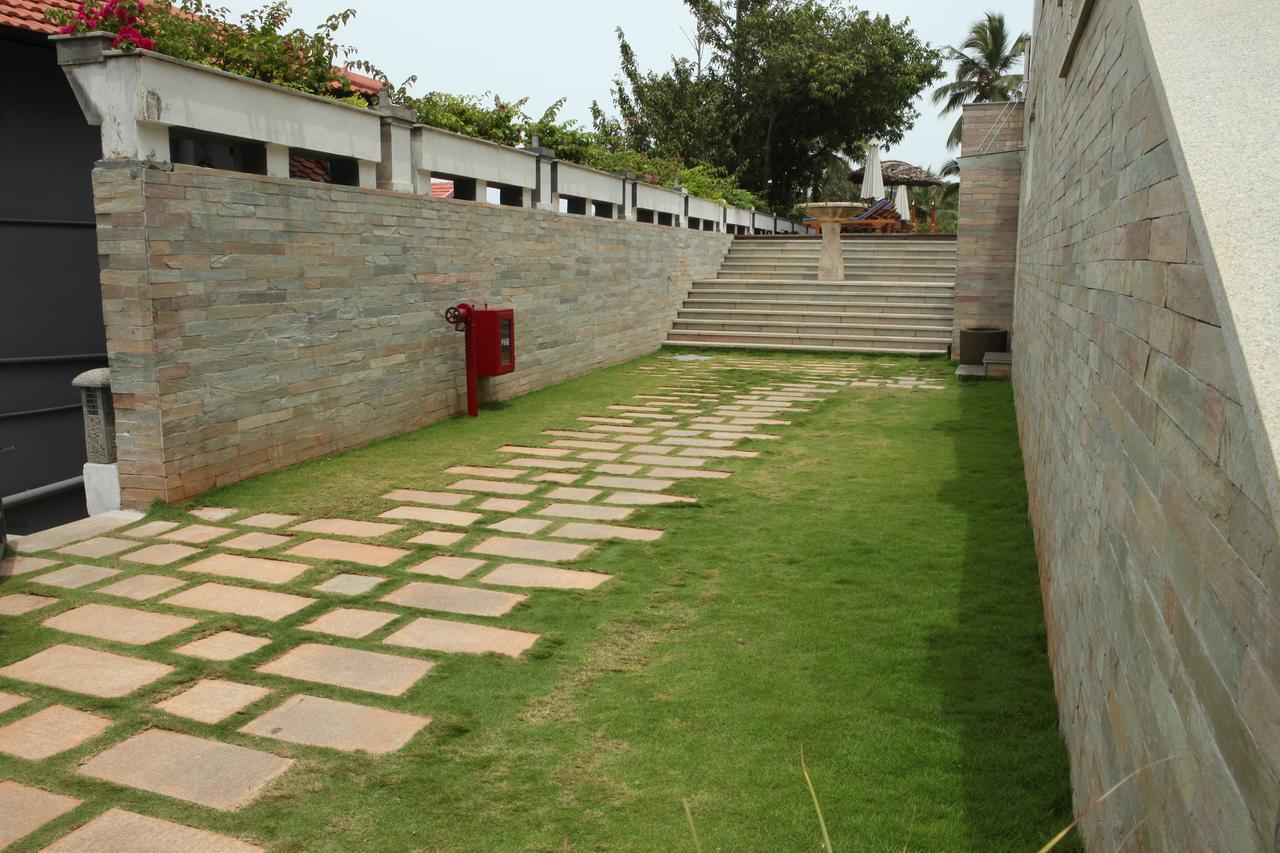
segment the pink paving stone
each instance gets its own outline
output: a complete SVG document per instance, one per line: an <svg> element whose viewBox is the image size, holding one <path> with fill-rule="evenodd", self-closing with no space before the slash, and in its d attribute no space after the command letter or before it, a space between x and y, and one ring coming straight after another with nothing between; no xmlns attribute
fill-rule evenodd
<svg viewBox="0 0 1280 853"><path fill-rule="evenodd" d="M189 510L189 514L200 519L208 521L221 521L241 511L233 508L211 507L202 507Z"/></svg>
<svg viewBox="0 0 1280 853"><path fill-rule="evenodd" d="M164 576L143 573L135 575L109 585L98 588L96 592L101 594L141 601L172 590L184 585L185 581Z"/></svg>
<svg viewBox="0 0 1280 853"><path fill-rule="evenodd" d="M66 632L133 645L146 645L197 625L197 620L173 615L102 604L86 604L45 619L42 624L47 627Z"/></svg>
<svg viewBox="0 0 1280 853"><path fill-rule="evenodd" d="M558 459L531 458L520 458L509 460L507 464L516 465L523 467L556 470L577 470L583 468L586 463L577 461Z"/></svg>
<svg viewBox="0 0 1280 853"><path fill-rule="evenodd" d="M215 554L182 567L180 571L215 575L223 577L251 580L271 584L287 583L312 567L306 564L232 554Z"/></svg>
<svg viewBox="0 0 1280 853"><path fill-rule="evenodd" d="M404 489L396 489L382 496L384 499L396 501L432 504L444 506L456 506L469 500L474 496L455 493Z"/></svg>
<svg viewBox="0 0 1280 853"><path fill-rule="evenodd" d="M75 564L31 579L34 583L68 589L75 589L120 574L119 570L82 564Z"/></svg>
<svg viewBox="0 0 1280 853"><path fill-rule="evenodd" d="M339 574L314 587L318 591L335 594L348 595L358 595L367 592L383 582L384 578L355 574Z"/></svg>
<svg viewBox="0 0 1280 853"><path fill-rule="evenodd" d="M601 490L569 487L562 487L550 490L546 496L549 499L556 500L589 501L601 494Z"/></svg>
<svg viewBox="0 0 1280 853"><path fill-rule="evenodd" d="M49 822L69 812L80 804L81 800L21 784L11 780L0 781L0 849L4 849Z"/></svg>
<svg viewBox="0 0 1280 853"><path fill-rule="evenodd" d="M113 808L44 849L43 853L107 853L129 850L133 853L263 853L263 848L237 839L163 820Z"/></svg>
<svg viewBox="0 0 1280 853"><path fill-rule="evenodd" d="M629 418L617 417L591 416L579 416L577 420L591 423L608 424L620 424L624 425L632 423Z"/></svg>
<svg viewBox="0 0 1280 853"><path fill-rule="evenodd" d="M0 597L0 616L15 616L22 615L55 603L60 599L53 597L19 593Z"/></svg>
<svg viewBox="0 0 1280 853"><path fill-rule="evenodd" d="M422 544L440 547L447 547L465 538L465 533L449 531L430 530L406 540L412 544Z"/></svg>
<svg viewBox="0 0 1280 853"><path fill-rule="evenodd" d="M562 457L569 454L568 450L551 447L532 447L505 445L497 449L500 452L528 456Z"/></svg>
<svg viewBox="0 0 1280 853"><path fill-rule="evenodd" d="M382 513L379 517L402 519L457 526L468 526L483 516L479 513L456 510L414 506L400 506Z"/></svg>
<svg viewBox="0 0 1280 853"><path fill-rule="evenodd" d="M531 505L531 501L518 499L506 498L498 498L489 498L479 504L477 508L485 511L516 512Z"/></svg>
<svg viewBox="0 0 1280 853"><path fill-rule="evenodd" d="M663 535L664 531L644 528L635 528L615 525L571 522L553 531L550 535L567 538L592 540L613 539L636 541L655 541Z"/></svg>
<svg viewBox="0 0 1280 853"><path fill-rule="evenodd" d="M629 464L604 464L595 466L595 471L602 474L629 475L633 475L640 471L641 466Z"/></svg>
<svg viewBox="0 0 1280 853"><path fill-rule="evenodd" d="M608 488L643 491L661 491L674 485L674 481L670 480L643 478L635 478L615 476L600 476L588 481L587 485Z"/></svg>
<svg viewBox="0 0 1280 853"><path fill-rule="evenodd" d="M356 639L364 637L398 618L398 614L355 608L337 608L322 615L313 621L302 626L306 630L342 637Z"/></svg>
<svg viewBox="0 0 1280 853"><path fill-rule="evenodd" d="M436 665L431 661L315 643L305 643L291 650L279 658L256 668L258 672L391 696L400 696Z"/></svg>
<svg viewBox="0 0 1280 853"><path fill-rule="evenodd" d="M524 518L508 518L487 526L491 529L512 533L523 534L535 534L550 524L550 522L536 519Z"/></svg>
<svg viewBox="0 0 1280 853"><path fill-rule="evenodd" d="M6 557L0 557L0 577L8 577L20 575L57 565L57 561L38 557L13 555Z"/></svg>
<svg viewBox="0 0 1280 853"><path fill-rule="evenodd" d="M276 534L257 531L251 531L220 543L220 547L241 550L248 550L253 551L276 547L290 541L292 537Z"/></svg>
<svg viewBox="0 0 1280 853"><path fill-rule="evenodd" d="M695 503L696 499L691 497L651 493L619 491L605 497L604 503L617 505L636 506L660 505L682 503Z"/></svg>
<svg viewBox="0 0 1280 853"><path fill-rule="evenodd" d="M650 427L622 426L607 424L600 424L589 428L590 431L635 435L650 435L654 430Z"/></svg>
<svg viewBox="0 0 1280 853"><path fill-rule="evenodd" d="M517 563L508 563L500 566L480 579L483 583L496 585L535 588L568 589L593 589L612 577L607 574Z"/></svg>
<svg viewBox="0 0 1280 853"><path fill-rule="evenodd" d="M297 520L301 516L267 512L257 514L235 522L239 525L269 529L276 529Z"/></svg>
<svg viewBox="0 0 1280 853"><path fill-rule="evenodd" d="M578 440L603 441L605 437L595 433L581 431L563 430L545 430L542 434L557 437ZM553 445L566 446L568 445L559 445L559 442L552 441ZM591 449L609 449L607 448L588 448Z"/></svg>
<svg viewBox="0 0 1280 853"><path fill-rule="evenodd" d="M218 723L270 694L271 690L264 687L217 679L204 679L178 694L156 703L155 707L174 715L210 724Z"/></svg>
<svg viewBox="0 0 1280 853"><path fill-rule="evenodd" d="M528 596L465 587L423 582L411 582L383 598L383 602L424 609L478 616L502 616Z"/></svg>
<svg viewBox="0 0 1280 853"><path fill-rule="evenodd" d="M298 556L324 560L335 560L355 563L376 567L385 567L411 552L407 550L393 547L326 539L320 538L298 544L284 553L291 556Z"/></svg>
<svg viewBox="0 0 1280 853"><path fill-rule="evenodd" d="M543 541L499 536L487 539L472 548L471 552L520 559L527 559L551 562L571 560L577 559L590 550L589 546L565 543Z"/></svg>
<svg viewBox="0 0 1280 853"><path fill-rule="evenodd" d="M459 465L445 469L447 473L499 479L512 479L521 476L524 472L510 468L503 468Z"/></svg>
<svg viewBox="0 0 1280 853"><path fill-rule="evenodd" d="M472 491L508 495L527 495L536 490L537 486L529 483L499 482L474 479L463 479L449 485L448 488L465 491Z"/></svg>
<svg viewBox="0 0 1280 853"><path fill-rule="evenodd" d="M574 473L560 472L548 472L531 478L536 481L541 482L553 482L561 484L571 484L581 479L582 475Z"/></svg>
<svg viewBox="0 0 1280 853"><path fill-rule="evenodd" d="M31 700L27 697L13 694L0 691L0 715Z"/></svg>
<svg viewBox="0 0 1280 853"><path fill-rule="evenodd" d="M151 538L172 530L180 526L177 522L159 520L148 522L125 531L121 531L121 535L137 538Z"/></svg>
<svg viewBox="0 0 1280 853"><path fill-rule="evenodd" d="M191 524L160 535L158 538L169 541L199 544L211 541L232 532L230 528L201 524Z"/></svg>
<svg viewBox="0 0 1280 853"><path fill-rule="evenodd" d="M555 440L550 443L555 447L568 448L572 448L601 451L615 451L620 449L624 446L622 443L591 440L579 440L565 439L563 440Z"/></svg>
<svg viewBox="0 0 1280 853"><path fill-rule="evenodd" d="M621 457L622 453L611 452L590 451L580 454L580 458L595 461L611 462L616 460Z"/></svg>
<svg viewBox="0 0 1280 853"><path fill-rule="evenodd" d="M725 458L754 458L759 456L759 452L742 450L707 448L687 448L680 450L679 457Z"/></svg>
<svg viewBox="0 0 1280 853"><path fill-rule="evenodd" d="M242 732L304 745L325 747L346 751L361 751L373 754L383 754L396 751L409 742L415 734L430 722L430 718L329 699L299 694L241 728Z"/></svg>
<svg viewBox="0 0 1280 853"><path fill-rule="evenodd" d="M106 698L122 697L169 674L174 667L147 660L64 644L59 644L43 650L25 659L0 669L0 675L17 680L43 685L82 694Z"/></svg>
<svg viewBox="0 0 1280 853"><path fill-rule="evenodd" d="M292 760L244 747L158 729L148 729L104 751L80 766L78 770L82 775L226 811L238 810L256 798L274 778L286 771L293 764Z"/></svg>
<svg viewBox="0 0 1280 853"><path fill-rule="evenodd" d="M207 582L164 599L164 603L172 606L256 617L271 621L276 621L314 603L315 599L281 592L260 590Z"/></svg>
<svg viewBox="0 0 1280 853"><path fill-rule="evenodd" d="M652 476L676 479L724 479L729 477L732 473L723 471L691 469L668 467L654 467L649 472Z"/></svg>
<svg viewBox="0 0 1280 853"><path fill-rule="evenodd" d="M268 638L247 635L228 630L219 632L202 638L174 649L175 653L190 657L219 661L232 660L258 650L271 642Z"/></svg>
<svg viewBox="0 0 1280 853"><path fill-rule="evenodd" d="M125 561L138 564L159 566L168 565L196 554L201 553L200 549L180 544L165 543L148 546L132 552L121 558Z"/></svg>
<svg viewBox="0 0 1280 853"><path fill-rule="evenodd" d="M602 520L617 521L626 519L633 514L634 510L621 507L613 507L597 505L555 503L538 510L537 514L559 518L565 518L589 520Z"/></svg>
<svg viewBox="0 0 1280 853"><path fill-rule="evenodd" d="M729 440L708 439L698 438L682 438L676 437L663 439L661 443L674 446L704 447L723 448L731 447L734 442Z"/></svg>
<svg viewBox="0 0 1280 853"><path fill-rule="evenodd" d="M675 456L651 455L640 454L630 457L629 462L645 465L655 465L673 467L695 468L705 465L707 460L694 458Z"/></svg>
<svg viewBox="0 0 1280 853"><path fill-rule="evenodd" d="M382 536L403 529L401 525L345 519L322 518L312 520L293 526L291 530L305 532L355 537L370 538Z"/></svg>
<svg viewBox="0 0 1280 853"><path fill-rule="evenodd" d="M92 538L56 549L60 552L82 557L97 558L109 556L133 547L137 547L139 543L105 536Z"/></svg>
<svg viewBox="0 0 1280 853"><path fill-rule="evenodd" d="M111 723L110 719L61 705L52 705L6 726L0 728L0 752L28 760L41 760L76 747L104 731Z"/></svg>
<svg viewBox="0 0 1280 853"><path fill-rule="evenodd" d="M517 658L540 638L538 634L454 621L425 617L417 619L385 639L383 643L411 648L452 653L496 653Z"/></svg>
<svg viewBox="0 0 1280 853"><path fill-rule="evenodd" d="M484 564L484 560L446 555L441 555L430 558L424 562L406 569L410 573L431 575L456 579L460 579Z"/></svg>

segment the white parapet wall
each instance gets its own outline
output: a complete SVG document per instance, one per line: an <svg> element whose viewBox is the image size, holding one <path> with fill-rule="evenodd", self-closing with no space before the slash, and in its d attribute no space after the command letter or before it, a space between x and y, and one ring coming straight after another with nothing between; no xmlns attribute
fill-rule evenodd
<svg viewBox="0 0 1280 853"><path fill-rule="evenodd" d="M571 196L614 205L616 209L626 203L627 181L621 176L592 169L571 163L561 161L556 163L556 176L555 191L561 196Z"/></svg>
<svg viewBox="0 0 1280 853"><path fill-rule="evenodd" d="M666 213L676 216L683 216L684 208L684 195L678 191L643 183L636 183L636 199L635 208L640 209L651 210L657 213Z"/></svg>
<svg viewBox="0 0 1280 853"><path fill-rule="evenodd" d="M490 184L502 184L532 191L537 185L537 155L531 151L509 147L424 125L416 125L413 130L416 143L412 148L417 159L413 166L418 174L454 176L473 179Z"/></svg>
<svg viewBox="0 0 1280 853"><path fill-rule="evenodd" d="M714 223L714 230L718 231L723 230L723 207L716 202L698 197L690 196L688 200L688 213L689 217Z"/></svg>

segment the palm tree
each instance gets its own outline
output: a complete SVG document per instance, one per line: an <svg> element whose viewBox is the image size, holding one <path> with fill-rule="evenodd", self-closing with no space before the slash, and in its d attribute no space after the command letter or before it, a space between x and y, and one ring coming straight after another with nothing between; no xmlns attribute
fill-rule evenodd
<svg viewBox="0 0 1280 853"><path fill-rule="evenodd" d="M935 233L939 231L950 232L955 230L955 214L957 206L959 184L954 182L945 182L939 185L916 187L909 190L912 207L922 210L927 216L929 223L929 233ZM923 167L926 173L937 176L931 167Z"/></svg>
<svg viewBox="0 0 1280 853"><path fill-rule="evenodd" d="M932 94L934 105L942 105L941 116L961 109L965 103L1020 100L1023 74L1010 72L1022 62L1028 37L1024 31L1011 41L1003 13L987 12L984 18L973 24L965 41L961 46L948 48L948 59L957 62L954 81L940 86ZM960 144L963 124L963 115L957 120L947 140L948 148L954 148Z"/></svg>

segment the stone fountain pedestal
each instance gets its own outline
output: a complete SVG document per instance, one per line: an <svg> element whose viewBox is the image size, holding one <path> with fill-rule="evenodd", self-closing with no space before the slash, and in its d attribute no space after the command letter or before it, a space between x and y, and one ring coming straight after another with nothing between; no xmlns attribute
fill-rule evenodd
<svg viewBox="0 0 1280 853"><path fill-rule="evenodd" d="M817 202L800 205L800 209L817 220L821 227L822 240L819 264L819 280L828 281L844 281L844 268L840 222L866 209L868 205L860 202Z"/></svg>

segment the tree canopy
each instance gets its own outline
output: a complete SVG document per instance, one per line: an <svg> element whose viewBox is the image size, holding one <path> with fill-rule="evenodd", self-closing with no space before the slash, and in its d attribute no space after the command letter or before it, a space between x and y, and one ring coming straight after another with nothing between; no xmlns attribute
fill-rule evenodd
<svg viewBox="0 0 1280 853"><path fill-rule="evenodd" d="M933 104L942 106L940 113L944 115L961 109L965 103L1011 101L1020 100L1023 75L1012 70L1022 62L1028 38L1025 32L1011 39L1004 14L989 12L972 25L965 41L958 47L948 48L947 58L957 63L953 81L938 87L932 95ZM954 148L961 143L963 120L962 114L954 125L947 142L949 148Z"/></svg>

